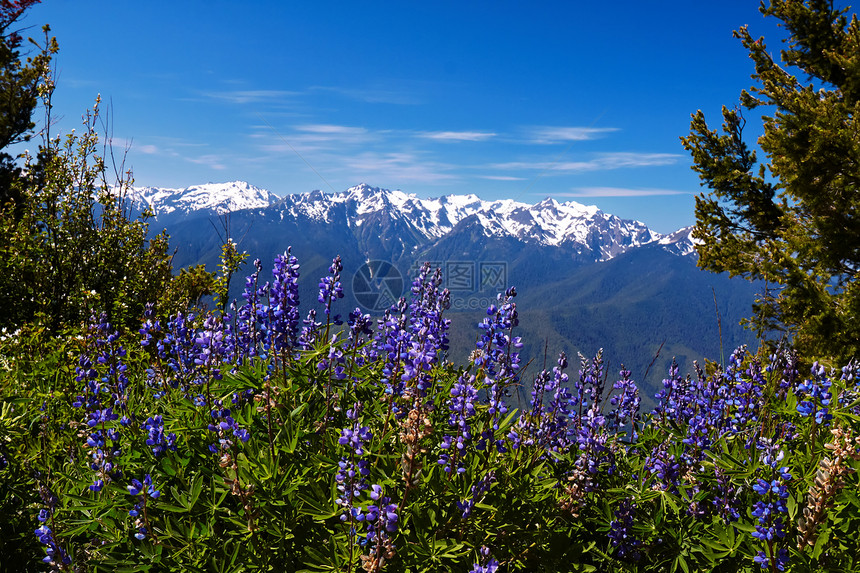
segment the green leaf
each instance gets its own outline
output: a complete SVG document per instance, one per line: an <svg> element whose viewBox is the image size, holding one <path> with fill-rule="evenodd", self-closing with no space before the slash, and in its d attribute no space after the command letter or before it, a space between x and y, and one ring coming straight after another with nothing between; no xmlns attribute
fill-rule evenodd
<svg viewBox="0 0 860 573"><path fill-rule="evenodd" d="M339 513L339 510L335 508L327 507L318 500L304 493L301 492L296 495L305 504L298 509L300 513L314 517L319 520L324 520L329 519L335 516Z"/></svg>
<svg viewBox="0 0 860 573"><path fill-rule="evenodd" d="M812 555L814 559L818 559L826 548L827 548L830 536L830 528L822 528L822 530L818 532L818 536L815 543L813 550Z"/></svg>
<svg viewBox="0 0 860 573"><path fill-rule="evenodd" d="M713 549L720 551L725 551L729 548L725 544L705 537L700 537L697 541L702 544Z"/></svg>
<svg viewBox="0 0 860 573"><path fill-rule="evenodd" d="M196 476L192 482L190 490L189 497L186 503L186 506L189 510L193 508L197 501L199 497L202 490L203 481L204 475L201 473Z"/></svg>
<svg viewBox="0 0 860 573"><path fill-rule="evenodd" d="M174 513L186 513L190 511L191 507L186 506L182 507L167 503L162 502L157 505L158 509Z"/></svg>

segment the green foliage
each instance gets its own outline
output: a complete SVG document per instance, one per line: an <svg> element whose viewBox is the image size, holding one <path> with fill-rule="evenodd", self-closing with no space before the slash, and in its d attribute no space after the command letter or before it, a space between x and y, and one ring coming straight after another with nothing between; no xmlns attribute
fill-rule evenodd
<svg viewBox="0 0 860 573"><path fill-rule="evenodd" d="M4 217L0 223L0 257L3 267L0 271L0 326L16 328L42 315L51 331L56 331L67 325L78 325L93 312L106 312L116 323L131 324L141 316L145 302L158 301L171 277L172 268L165 234L148 241L146 220L131 218L127 196L131 183L129 176L112 185L108 183L104 158L98 154L99 139L96 130L99 109L97 104L86 116L83 133L54 138L41 148L38 161L27 158L24 175L13 184L21 192L21 218Z"/></svg>
<svg viewBox="0 0 860 573"><path fill-rule="evenodd" d="M233 275L237 272L248 256L247 253L239 253L237 244L229 237L223 242L218 275L214 280L214 284L211 290L216 296L216 301L221 310L224 311L229 301L230 282Z"/></svg>
<svg viewBox="0 0 860 573"><path fill-rule="evenodd" d="M166 315L174 314L187 308L200 306L204 297L213 294L213 286L217 274L207 272L203 263L192 267L186 267L179 269L179 273L175 275L168 285L167 289L159 299L159 311Z"/></svg>
<svg viewBox="0 0 860 573"><path fill-rule="evenodd" d="M761 13L778 18L789 34L788 46L780 52L780 62L775 61L762 39L753 39L746 26L735 32L755 64L755 87L741 93L739 108L723 109L722 133L710 129L701 110L693 116L690 136L682 138L709 193L698 196L696 203L697 225L693 235L703 243L698 246L701 268L769 283L754 307L755 316L750 323L761 332L774 328L785 330L809 358L817 357L842 362L860 354L860 291L856 285L860 266L860 173L857 162L860 152L856 114L860 105L860 23L854 14L849 19L828 0L775 0L768 5L762 4ZM744 140L744 110L751 111L763 108L763 135L756 141L768 162L759 164L757 155ZM804 84L793 74L804 74Z"/></svg>
<svg viewBox="0 0 860 573"><path fill-rule="evenodd" d="M832 420L820 424L797 413L800 392L781 387L780 368L761 370L756 357L748 355L733 373L701 374L699 383L751 385L749 407L727 406L723 423L740 424L742 431L733 434L704 429L713 443L690 443L696 418L708 415L705 399L667 417L658 411L632 427L602 434L602 450L579 444L556 450L545 447L554 437L536 431L543 419L527 409L497 419L486 402L478 404L472 423L475 437L487 432L503 440L506 449L471 450L462 472L445 473L438 462L443 436L451 434L449 402L455 382L471 371L480 379L486 374L480 367L437 366L427 375L432 385L421 399L387 394L380 362L366 360L365 345L340 336L297 355L265 358L218 373L214 369L174 370L155 347L162 334L141 348L135 335L115 339L126 365L129 425L115 419L87 429L85 411L72 405L84 390L76 375L81 356L92 356L103 335L93 330L85 337L67 333L46 344L40 332L24 330L0 344L0 452L10 464L0 471L0 570L32 570L45 553L32 534L49 491L59 498L50 526L77 568L92 571L336 571L383 570L368 560L369 546L361 543L365 523L343 521L344 509L335 502L343 462L355 459L341 440L343 428L363 426L369 430L367 483L378 484L398 507L399 524L383 566L389 572L469 571L486 545L505 571L758 571L752 559L763 547L751 534L755 529L753 484L767 473L760 444L776 442L791 473L786 538L779 542L791 555L787 571L855 571L855 541L860 518L857 381L832 377ZM111 460L123 471L98 492L91 491L94 448L84 438L96 428L118 431L121 447ZM135 540L139 520L129 515L135 502L125 485L147 473L161 496L147 500L147 537ZM213 452L213 411L225 407L252 438ZM639 560L625 558L608 539L625 501L635 507L629 539L638 541ZM176 434L175 448L155 453L142 422L162 415L165 433ZM93 363L106 388L114 388L118 380L110 359ZM653 461L660 456L677 464L670 478L655 471ZM739 511L738 521L726 520L718 501L721 494ZM594 422L583 413L564 430L573 436ZM346 378L321 365L330 356L342 356ZM355 503L365 511L372 502L363 494ZM458 504L475 501L470 516ZM205 315L186 324L203 328ZM354 423L347 411L362 404ZM750 425L736 421L754 412ZM801 523L810 532L805 538L795 524ZM515 448L512 431L524 438Z"/></svg>
<svg viewBox="0 0 860 573"><path fill-rule="evenodd" d="M50 77L50 62L57 49L56 39L49 38L49 27L44 26L45 44L38 47L37 54L24 60L21 52L22 36L13 28L25 11L39 0L19 0L1 3L0 8L0 100L4 112L0 116L0 206L12 207L7 215L19 216L20 196L13 183L22 173L13 158L5 151L9 146L31 138L35 125L31 118L41 98L51 90Z"/></svg>

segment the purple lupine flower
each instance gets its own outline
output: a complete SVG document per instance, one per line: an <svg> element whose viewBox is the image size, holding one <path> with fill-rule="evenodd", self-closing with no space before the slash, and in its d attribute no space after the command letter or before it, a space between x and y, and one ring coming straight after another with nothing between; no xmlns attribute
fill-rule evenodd
<svg viewBox="0 0 860 573"><path fill-rule="evenodd" d="M386 310L383 318L377 321L377 331L368 350L368 359L375 362L379 357L384 357L381 373L381 381L385 388L385 393L394 399L400 397L405 389L405 385L402 377L403 371L402 359L407 355L407 348L411 341L411 334L407 326L408 319L406 312L409 306L404 298L400 298L396 307ZM392 402L392 407L397 414L397 406Z"/></svg>
<svg viewBox="0 0 860 573"><path fill-rule="evenodd" d="M338 471L336 475L336 479L338 494L335 500L336 504L343 507L344 513L340 516L340 520L345 521L357 515L352 514L354 507L354 502L368 486L365 478L370 474L369 465L368 460L358 460L356 461L352 458L342 457L338 464Z"/></svg>
<svg viewBox="0 0 860 573"><path fill-rule="evenodd" d="M780 548L774 558L775 565L778 571L784 571L789 559L789 554L785 548ZM771 563L772 559L766 555L765 551L759 551L754 558L754 562L758 564L762 569L766 570L771 569Z"/></svg>
<svg viewBox="0 0 860 573"><path fill-rule="evenodd" d="M478 397L474 375L462 374L451 388L448 403L450 413L448 422L450 427L454 428L456 433L452 435L445 435L440 446L446 453L441 454L438 462L448 474L456 468L457 473L465 473L465 467L462 461L467 447L471 444L472 436L471 420L475 415L475 403Z"/></svg>
<svg viewBox="0 0 860 573"><path fill-rule="evenodd" d="M785 537L786 531L788 513L786 502L789 496L787 484L793 479L788 468L780 465L784 457L784 452L778 439L766 438L758 438L756 446L760 453L761 473L752 486L753 491L760 497L754 504L752 515L758 519L752 536L764 543L767 551L759 551L755 560L764 569L775 567L783 571L787 561L787 552L777 550L779 541ZM778 428L774 435L781 437L786 434L786 428Z"/></svg>
<svg viewBox="0 0 860 573"><path fill-rule="evenodd" d="M208 430L217 436L218 442L210 445L209 448L212 453L220 454L226 452L232 448L235 443L234 438L238 438L242 443L246 443L251 437L247 429L241 427L231 415L230 409L224 408L221 400L216 400L214 409L210 412L213 422L207 425Z"/></svg>
<svg viewBox="0 0 860 573"><path fill-rule="evenodd" d="M128 411L128 395L129 381L126 375L127 367L124 361L126 351L119 342L119 334L107 321L106 315L102 314L97 322L91 319L88 340L95 351L95 361L89 356L80 356L76 370L76 381L84 383L84 393L73 400L73 406L85 410L87 427L93 430L85 441L87 447L91 449L92 460L89 467L97 473L89 488L96 492L102 491L105 483L122 476L114 461L121 456L120 436L114 424L118 419L121 426L128 426L133 418Z"/></svg>
<svg viewBox="0 0 860 573"><path fill-rule="evenodd" d="M244 304L238 307L233 303L230 308L235 312L234 343L237 364L242 364L246 361L252 361L258 358L263 359L266 351L262 348L266 334L264 325L260 324L261 314L264 318L267 313L263 311L264 299L268 291L268 286L261 286L259 282L263 264L257 258L253 263L255 271L246 278L243 293Z"/></svg>
<svg viewBox="0 0 860 573"><path fill-rule="evenodd" d="M519 380L519 350L522 346L521 338L512 336L513 329L519 324L517 309L513 299L516 295L516 289L511 287L496 297L500 306L490 305L487 310L487 317L478 326L484 331L477 345L477 349L473 356L473 363L484 371L484 384L487 388L489 405L488 412L492 418L489 427L482 432L477 448L481 450L494 446L502 453L506 452L505 441L495 435L501 417L507 413L508 409L504 401L505 388L506 384L516 384Z"/></svg>
<svg viewBox="0 0 860 573"><path fill-rule="evenodd" d="M730 404L733 408L734 413L729 421L730 433L742 433L749 427L758 423L760 413L763 406L762 396L767 383L761 364L754 356L745 371L739 372L741 365L737 370L727 369L727 376L732 377L736 380L732 386L733 395Z"/></svg>
<svg viewBox="0 0 860 573"><path fill-rule="evenodd" d="M305 349L312 349L318 337L321 323L316 321L316 309L309 309L307 316L302 322L304 326L298 340L298 347Z"/></svg>
<svg viewBox="0 0 860 573"><path fill-rule="evenodd" d="M442 289L442 271L438 268L431 273L430 263L425 263L411 285L412 301L410 308L410 326L412 346L409 355L412 370L420 373L428 370L439 361L440 354L448 350L448 330L450 326L450 320L443 318L444 313L450 306L450 293L447 288ZM423 391L421 380L417 387Z"/></svg>
<svg viewBox="0 0 860 573"><path fill-rule="evenodd" d="M551 451L562 451L570 445L565 434L570 417L569 407L571 398L568 386L569 378L565 371L568 365L566 353L561 352L551 375L547 370L540 371L535 378L531 392L530 409L526 415L519 418L516 428L508 436L515 448L521 444L538 446Z"/></svg>
<svg viewBox="0 0 860 573"><path fill-rule="evenodd" d="M359 459L365 454L365 446L373 439L369 428L360 426L359 416L362 406L359 402L345 412L347 419L353 422L352 427L342 429L339 443L347 448L348 456L344 456L338 464L339 470L336 476L338 495L336 499L336 504L344 508L344 513L339 517L343 521L363 521L365 517L360 508L354 504L360 495L368 486L365 478L370 474L368 460Z"/></svg>
<svg viewBox="0 0 860 573"><path fill-rule="evenodd" d="M276 355L284 352L289 353L297 346L299 325L300 321L298 281L300 267L297 258L292 255L289 246L285 253L276 257L273 268L273 281L269 291L268 329L271 339L270 344Z"/></svg>
<svg viewBox="0 0 860 573"><path fill-rule="evenodd" d="M226 353L226 344L223 326L220 320L214 315L210 315L205 318L202 326L197 332L193 340L193 362L200 372L200 377L204 379L210 378L217 380L222 379L220 366ZM198 379L198 383L202 382Z"/></svg>
<svg viewBox="0 0 860 573"><path fill-rule="evenodd" d="M352 429L348 428L342 429L339 440L339 444L347 446L358 456L364 455L364 445L372 439L372 433L368 427L359 427L358 421Z"/></svg>
<svg viewBox="0 0 860 573"><path fill-rule="evenodd" d="M489 548L483 545L479 553L481 558L479 562L474 563L473 567L468 573L497 573L500 566L500 563L495 559L491 555Z"/></svg>
<svg viewBox="0 0 860 573"><path fill-rule="evenodd" d="M674 454L668 452L668 444L664 443L658 446L646 459L644 463L644 468L645 472L656 477L658 487L664 491L677 492L677 490L684 467Z"/></svg>
<svg viewBox="0 0 860 573"><path fill-rule="evenodd" d="M737 497L737 492L735 487L721 468L715 466L716 495L713 503L716 507L717 514L721 517L724 523L730 523L740 520L740 515L738 505L739 501Z"/></svg>
<svg viewBox="0 0 860 573"><path fill-rule="evenodd" d="M557 365L553 368L553 375L545 390L553 393L549 408L542 423L542 437L548 450L556 452L562 451L568 448L570 443L567 437L567 427L569 426L572 413L570 409L571 399L570 390L568 386L569 378L565 371L568 366L567 354L561 352L557 361Z"/></svg>
<svg viewBox="0 0 860 573"><path fill-rule="evenodd" d="M789 390L793 389L797 385L800 375L798 369L798 357L796 352L792 349L784 349L781 344L770 358L770 362L766 370L770 372L781 367L781 376L777 386L777 397L783 399Z"/></svg>
<svg viewBox="0 0 860 573"><path fill-rule="evenodd" d="M860 371L860 360L854 359L842 368L840 380L844 382L844 389L839 396L839 401L840 405L845 405L856 402L860 396L860 377L857 376ZM860 415L860 405L857 405L850 409L851 413L855 415Z"/></svg>
<svg viewBox="0 0 860 573"><path fill-rule="evenodd" d="M348 316L348 322L349 330L348 339L353 347L359 347L363 342L365 336L372 336L373 333L371 315L362 313L361 309L356 307L354 311L350 312Z"/></svg>
<svg viewBox="0 0 860 573"><path fill-rule="evenodd" d="M337 335L333 335L331 339L326 357L322 358L317 364L317 370L321 372L329 371L329 378L335 380L342 380L346 378L346 358L341 348L337 343Z"/></svg>
<svg viewBox="0 0 860 573"><path fill-rule="evenodd" d="M150 474L146 474L142 482L136 479L131 479L131 484L127 486L129 494L136 498L136 502L133 508L128 512L131 517L135 518L134 525L138 530L134 535L138 540L142 540L150 535L147 508L147 499L157 499L160 495L160 491L155 489Z"/></svg>
<svg viewBox="0 0 860 573"><path fill-rule="evenodd" d="M462 501L456 502L458 508L461 512L461 516L464 520L470 518L475 505L479 502L482 497L490 488L495 481L495 471L489 471L479 482L471 487L471 493L470 497Z"/></svg>
<svg viewBox="0 0 860 573"><path fill-rule="evenodd" d="M53 516L59 503L59 499L54 492L44 485L39 485L39 495L45 505L39 512L37 516L38 521L42 524L35 532L36 537L45 547L46 555L43 559L43 562L49 565L53 571L62 570L68 570L67 565L71 564L71 558L63 548L57 543L52 531L51 526L53 522Z"/></svg>
<svg viewBox="0 0 860 573"><path fill-rule="evenodd" d="M168 450L176 451L176 434L172 432L166 435L164 434L163 419L161 415L157 415L154 417L149 417L141 426L146 432L148 437L145 442L151 449L154 455L158 457Z"/></svg>
<svg viewBox="0 0 860 573"><path fill-rule="evenodd" d="M340 255L335 257L329 268L329 275L320 279L318 301L323 304L328 324L341 324L340 315L331 315L333 301L344 297L343 289L340 280L340 278L343 267Z"/></svg>
<svg viewBox="0 0 860 573"><path fill-rule="evenodd" d="M638 549L642 546L642 541L635 537L633 530L634 518L636 508L636 504L630 499L625 499L620 502L618 507L614 512L615 519L610 522L610 530L608 534L612 546L616 549L618 558L625 561L632 562L636 562L640 560L642 552Z"/></svg>
<svg viewBox="0 0 860 573"><path fill-rule="evenodd" d="M84 443L91 451L91 459L90 468L96 472L96 477L89 489L95 492L101 491L107 481L118 479L122 473L115 466L115 459L119 458L121 454L119 433L114 428L105 430L99 429L89 434Z"/></svg>
<svg viewBox="0 0 860 573"><path fill-rule="evenodd" d="M50 566L52 570L66 570L68 565L72 562L71 558L61 546L56 541L53 532L49 526L44 523L34 531L35 534L40 543L46 546L46 555L43 559L43 562Z"/></svg>
<svg viewBox="0 0 860 573"><path fill-rule="evenodd" d="M800 400L796 408L799 414L804 417L812 417L818 425L829 425L832 415L829 408L832 396L830 389L832 384L824 366L815 361L811 369L812 378L798 384L794 391Z"/></svg>
<svg viewBox="0 0 860 573"><path fill-rule="evenodd" d="M631 440L636 442L637 436L635 424L639 416L639 409L641 401L636 383L630 378L631 374L629 370L624 369L622 364L622 369L619 373L620 379L614 383L613 389L621 392L612 396L609 401L612 409L607 416L609 429L620 430L627 424L631 424Z"/></svg>
<svg viewBox="0 0 860 573"><path fill-rule="evenodd" d="M610 439L610 435L602 405L604 382L602 349L591 361L580 355L580 374L568 399L569 422L566 439L570 444L575 444L578 452L572 477L576 480L582 491L589 492L599 488L599 476L603 471L611 475L616 469L615 450Z"/></svg>
<svg viewBox="0 0 860 573"><path fill-rule="evenodd" d="M133 478L130 485L126 486L130 495L135 496L143 495L154 499L160 497L160 491L155 489L152 482L151 475L146 473L142 482Z"/></svg>
<svg viewBox="0 0 860 573"><path fill-rule="evenodd" d="M661 424L665 424L666 417L675 421L685 410L684 406L687 401L688 380L681 378L679 374L679 367L673 357L669 372L669 377L662 381L663 389L657 393L656 397L657 403L654 412L660 414Z"/></svg>
<svg viewBox="0 0 860 573"><path fill-rule="evenodd" d="M140 344L145 348L151 346L156 336L162 332L160 320L157 319L153 320L154 315L153 304L148 302L145 306L143 326L138 330L142 338Z"/></svg>
<svg viewBox="0 0 860 573"><path fill-rule="evenodd" d="M374 484L368 496L375 502L367 507L364 519L367 529L367 534L360 540L361 544L369 546L367 559L370 563L374 563L378 566L371 570L379 570L384 566L385 560L391 557L394 552L394 545L391 540L391 534L398 532L399 522L398 507L396 503L391 503L391 499L383 494L381 486Z"/></svg>
<svg viewBox="0 0 860 573"><path fill-rule="evenodd" d="M196 334L193 326L195 319L194 315L185 315L179 312L165 324L159 337L150 337L141 342L150 347L154 344L154 354L161 360L166 362L166 370L157 364L147 370L147 383L156 390L156 397L160 397L167 388L181 388L186 395L193 380L196 376L195 355L195 345L194 341Z"/></svg>

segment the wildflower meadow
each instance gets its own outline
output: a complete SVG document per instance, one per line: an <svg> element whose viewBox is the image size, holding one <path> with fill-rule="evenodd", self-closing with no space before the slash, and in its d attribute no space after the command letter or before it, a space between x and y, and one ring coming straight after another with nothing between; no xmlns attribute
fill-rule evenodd
<svg viewBox="0 0 860 573"><path fill-rule="evenodd" d="M0 546L6 571L472 571L847 571L859 569L857 548L860 389L856 361L839 368L803 362L789 347L738 348L724 364L706 361L688 375L671 366L652 412L641 412L639 388L627 370L607 372L602 354L572 360L563 354L538 365L521 363L515 288L502 292L475 329L477 343L466 365L447 361L450 293L442 287L441 272L425 265L412 283L411 294L377 317L340 307L342 264L337 257L319 284L319 300L299 306L299 262L287 249L268 270L257 260L239 302L160 317L148 305L137 330L124 330L95 314L84 331L66 333L47 346L37 332L24 329L4 337L0 423Z"/></svg>

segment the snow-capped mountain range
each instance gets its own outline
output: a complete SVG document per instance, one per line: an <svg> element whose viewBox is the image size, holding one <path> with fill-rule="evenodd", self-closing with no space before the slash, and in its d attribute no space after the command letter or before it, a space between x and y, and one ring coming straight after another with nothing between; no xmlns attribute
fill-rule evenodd
<svg viewBox="0 0 860 573"><path fill-rule="evenodd" d="M694 250L689 228L667 235L654 232L641 222L623 219L590 206L571 201L561 203L549 198L532 205L510 199L486 201L473 194L451 195L426 199L398 190L385 190L362 183L339 193L325 193L318 190L280 198L265 190L240 181L226 183L198 185L182 189L136 188L133 197L151 208L159 225L195 218L251 210L268 219L349 228L357 235L398 233L402 253L442 240L454 233L469 230L470 234L492 239L511 239L535 247L558 247L576 252L582 260L605 261L633 248L655 244L676 255L691 255ZM361 227L374 226L373 231Z"/></svg>

